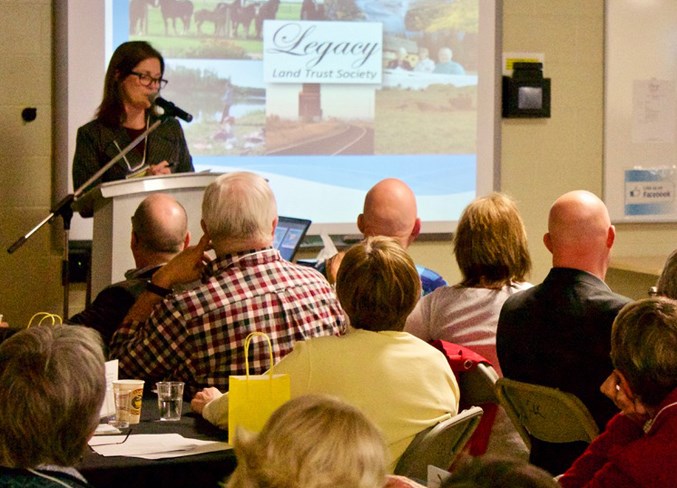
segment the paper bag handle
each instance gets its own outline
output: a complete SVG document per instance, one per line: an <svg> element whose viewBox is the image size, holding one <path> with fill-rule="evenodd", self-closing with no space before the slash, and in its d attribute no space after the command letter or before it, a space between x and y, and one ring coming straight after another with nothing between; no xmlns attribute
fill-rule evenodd
<svg viewBox="0 0 677 488"><path fill-rule="evenodd" d="M273 353L272 344L268 335L262 332L251 332L246 338L244 348L245 358L246 376L249 381L249 356L248 352L251 341L254 337L264 337L268 345L269 350L270 366L268 373L272 379Z"/></svg>

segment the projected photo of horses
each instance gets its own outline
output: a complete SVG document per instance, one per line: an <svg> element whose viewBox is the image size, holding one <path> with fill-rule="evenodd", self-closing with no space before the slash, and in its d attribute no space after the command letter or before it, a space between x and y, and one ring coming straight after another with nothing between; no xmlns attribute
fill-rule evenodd
<svg viewBox="0 0 677 488"><path fill-rule="evenodd" d="M278 0L231 0L227 1L203 0L129 0L129 37L149 40L163 52L176 57L206 57L212 55L217 49L220 53L219 58L237 59L260 58L261 42L264 21L281 18L298 19L307 14L300 12L302 8L309 12L317 12L318 8L312 0L306 7L307 0L302 7L301 1L282 2ZM171 39L182 38L180 44Z"/></svg>

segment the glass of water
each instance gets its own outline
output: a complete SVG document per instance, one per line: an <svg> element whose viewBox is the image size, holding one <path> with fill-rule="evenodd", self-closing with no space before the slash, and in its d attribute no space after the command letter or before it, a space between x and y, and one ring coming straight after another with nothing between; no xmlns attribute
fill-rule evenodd
<svg viewBox="0 0 677 488"><path fill-rule="evenodd" d="M165 382L157 382L156 384L158 399L158 405L161 421L177 421L181 420L183 400L184 383L176 381L167 381Z"/></svg>

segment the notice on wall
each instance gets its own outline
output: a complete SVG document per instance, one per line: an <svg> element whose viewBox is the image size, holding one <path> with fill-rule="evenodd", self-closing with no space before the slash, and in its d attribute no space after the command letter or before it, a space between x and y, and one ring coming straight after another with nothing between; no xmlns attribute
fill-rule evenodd
<svg viewBox="0 0 677 488"><path fill-rule="evenodd" d="M633 86L632 143L675 143L675 82L653 79L651 80L635 80Z"/></svg>

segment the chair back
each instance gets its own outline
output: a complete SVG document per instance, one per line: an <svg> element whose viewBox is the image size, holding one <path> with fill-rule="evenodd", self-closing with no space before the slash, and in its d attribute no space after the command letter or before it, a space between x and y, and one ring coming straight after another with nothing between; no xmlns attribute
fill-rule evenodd
<svg viewBox="0 0 677 488"><path fill-rule="evenodd" d="M453 463L455 458L463 449L479 423L483 412L481 408L474 406L417 434L400 458L393 474L404 476L416 480L427 481L428 466L432 465L447 470Z"/></svg>
<svg viewBox="0 0 677 488"><path fill-rule="evenodd" d="M477 363L475 367L459 373L458 378L459 387L462 401L469 405L479 405L491 403L495 404L499 403L496 393L495 385L499 377L495 369L489 363Z"/></svg>
<svg viewBox="0 0 677 488"><path fill-rule="evenodd" d="M570 393L554 388L515 381L507 378L500 378L496 384L496 392L501 406L505 409L527 446L531 446L530 436L543 441L553 443L564 443L578 441L591 442L599 433L598 426L588 410L578 397Z"/></svg>

